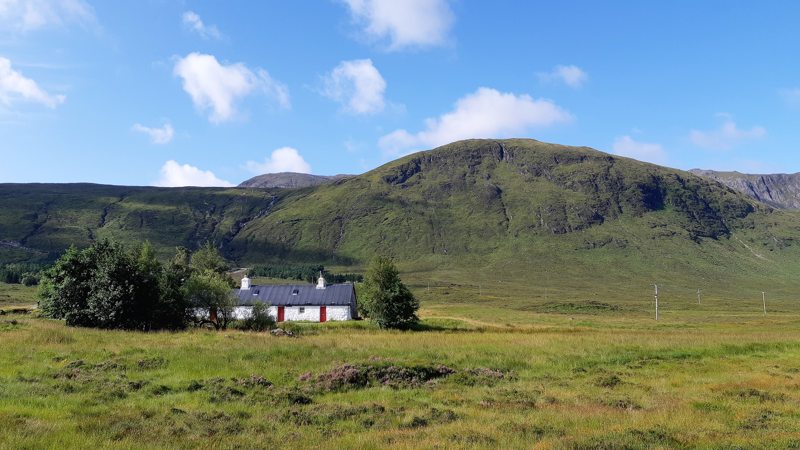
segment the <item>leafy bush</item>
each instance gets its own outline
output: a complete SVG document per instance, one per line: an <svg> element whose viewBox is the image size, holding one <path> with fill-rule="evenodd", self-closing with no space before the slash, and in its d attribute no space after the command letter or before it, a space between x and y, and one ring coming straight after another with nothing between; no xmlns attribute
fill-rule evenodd
<svg viewBox="0 0 800 450"><path fill-rule="evenodd" d="M244 330L253 331L267 331L272 329L275 327L276 323L275 319L269 315L269 306L262 303L257 303L253 305L251 315L240 322L240 328Z"/></svg>
<svg viewBox="0 0 800 450"><path fill-rule="evenodd" d="M173 329L185 327L187 306L185 299L180 290L181 269L171 266L166 268L157 261L149 244L130 250L119 244L102 241L80 251L72 247L49 269L45 271L40 289L41 308L44 315L52 318L65 319L68 325L77 326L146 330L155 329Z"/></svg>
<svg viewBox="0 0 800 450"><path fill-rule="evenodd" d="M20 283L27 287L38 285L39 283L39 278L38 274L27 272L22 275L20 279Z"/></svg>
<svg viewBox="0 0 800 450"><path fill-rule="evenodd" d="M185 328L192 320L191 310L200 309L212 314L200 319L200 323L211 323L218 329L227 327L234 303L231 294L232 280L223 270L228 266L215 248L207 244L190 257L185 249L179 248L176 256L167 266L158 261L149 243L130 248L105 240L80 250L73 247L67 250L52 267L44 272L39 292L41 309L46 317L66 320L67 325L78 326L143 330Z"/></svg>
<svg viewBox="0 0 800 450"><path fill-rule="evenodd" d="M199 324L211 324L217 329L226 329L233 316L233 309L236 301L231 293L230 277L208 269L201 271L196 271L186 280L183 290L190 306L201 311L203 315L199 319Z"/></svg>

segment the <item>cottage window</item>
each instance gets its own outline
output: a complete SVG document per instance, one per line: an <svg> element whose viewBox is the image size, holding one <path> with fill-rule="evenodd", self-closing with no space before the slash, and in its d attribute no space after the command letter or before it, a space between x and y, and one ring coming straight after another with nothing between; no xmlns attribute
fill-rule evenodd
<svg viewBox="0 0 800 450"><path fill-rule="evenodd" d="M298 289L294 289L292 292L292 295L297 295L299 294L299 290Z"/></svg>
<svg viewBox="0 0 800 450"><path fill-rule="evenodd" d="M299 309L299 313L302 314L305 312L305 308L304 307L300 307Z"/></svg>

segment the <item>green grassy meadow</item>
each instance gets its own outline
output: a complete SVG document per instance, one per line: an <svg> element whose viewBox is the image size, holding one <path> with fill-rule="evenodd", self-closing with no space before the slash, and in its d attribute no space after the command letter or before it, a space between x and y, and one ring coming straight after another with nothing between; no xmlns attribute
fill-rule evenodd
<svg viewBox="0 0 800 450"><path fill-rule="evenodd" d="M700 305L665 294L660 322L652 320L650 294L613 296L608 286L594 300L570 295L568 289L526 289L522 281L498 288L450 282L446 273L439 275L429 290L421 273L405 275L422 301L420 330L405 332L376 330L368 321L295 325L301 336L292 338L236 331L199 331L144 333L71 328L30 314L0 316L0 448L690 448L788 448L800 446L800 304L788 298L771 300L766 317L759 302L710 296ZM332 390L320 383L320 376L344 364L362 367L430 368L445 365L456 373L424 382L354 385Z"/></svg>

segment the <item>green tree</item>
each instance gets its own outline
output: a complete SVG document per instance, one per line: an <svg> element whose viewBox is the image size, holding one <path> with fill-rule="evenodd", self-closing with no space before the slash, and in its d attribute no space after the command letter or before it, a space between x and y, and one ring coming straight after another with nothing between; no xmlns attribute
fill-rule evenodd
<svg viewBox="0 0 800 450"><path fill-rule="evenodd" d="M229 283L229 276L210 270L196 271L186 280L183 288L190 307L197 311L197 318L200 324L211 324L217 329L226 329L231 319L235 301Z"/></svg>
<svg viewBox="0 0 800 450"><path fill-rule="evenodd" d="M191 264L194 269L201 272L208 270L222 274L224 274L228 271L230 266L226 260L222 257L217 248L213 246L210 242L206 242L203 246L191 255Z"/></svg>
<svg viewBox="0 0 800 450"><path fill-rule="evenodd" d="M416 315L419 305L418 301L400 279L398 271L392 260L386 257L377 257L370 264L366 272L360 298L360 309L362 313L377 323L380 328L408 329L419 321Z"/></svg>
<svg viewBox="0 0 800 450"><path fill-rule="evenodd" d="M100 241L83 250L71 248L44 274L40 289L40 303L44 316L66 320L67 325L106 328L116 328L146 330L157 328L183 328L186 323L186 303L183 297L172 295L165 297L165 283L174 283L167 279L164 268L155 258L152 248L147 243L130 251L121 245L107 241ZM182 296L181 290L170 284L172 291L177 290Z"/></svg>

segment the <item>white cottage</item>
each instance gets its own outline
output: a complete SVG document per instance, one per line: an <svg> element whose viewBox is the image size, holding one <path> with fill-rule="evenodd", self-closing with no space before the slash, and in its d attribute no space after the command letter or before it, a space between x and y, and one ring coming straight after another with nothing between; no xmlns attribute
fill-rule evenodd
<svg viewBox="0 0 800 450"><path fill-rule="evenodd" d="M357 318L356 297L354 285L350 283L327 285L324 279L321 275L316 286L312 284L296 285L251 285L251 281L247 276L242 279L241 288L234 290L233 295L238 300L232 315L237 319L241 319L251 316L253 304L260 303L269 305L269 313L277 322L290 321L304 321L319 322L351 320Z"/></svg>

